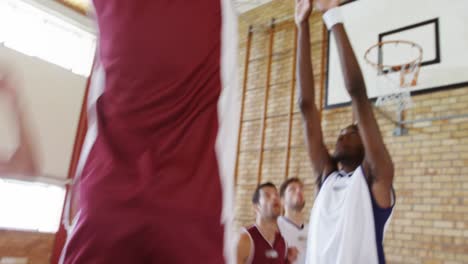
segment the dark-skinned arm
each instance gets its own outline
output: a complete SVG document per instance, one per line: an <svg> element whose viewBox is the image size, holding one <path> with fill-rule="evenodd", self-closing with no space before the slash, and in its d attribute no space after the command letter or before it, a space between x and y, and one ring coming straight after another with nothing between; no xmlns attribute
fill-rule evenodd
<svg viewBox="0 0 468 264"><path fill-rule="evenodd" d="M383 208L387 208L391 206L392 201L391 196L394 171L394 167L389 153L384 143L378 124L374 115L371 103L368 98L364 78L343 24L336 24L331 30L335 38L346 88L352 100L352 109L358 125L359 131L365 150L365 158L363 164L363 168L366 175L371 183L371 191L378 205Z"/></svg>
<svg viewBox="0 0 468 264"><path fill-rule="evenodd" d="M317 186L320 188L322 183L326 176L330 174L334 169L334 164L330 155L323 141L323 137L320 119L319 112L315 103L315 93L313 72L311 59L310 32L308 19L310 14L310 5L310 0L307 4L307 0L303 0L296 3L296 22L298 29L297 64L297 74L298 102L302 115L303 119L305 139L307 146L309 155L316 177ZM298 13L302 15L305 11L307 15L299 16L302 20L298 19Z"/></svg>

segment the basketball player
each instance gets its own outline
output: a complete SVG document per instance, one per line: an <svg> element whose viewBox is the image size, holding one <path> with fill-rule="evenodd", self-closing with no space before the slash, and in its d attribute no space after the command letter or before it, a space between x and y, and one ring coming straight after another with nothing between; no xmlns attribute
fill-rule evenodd
<svg viewBox="0 0 468 264"><path fill-rule="evenodd" d="M235 161L236 136L239 108L236 84L237 20L231 0L169 1L147 0L131 1L93 0L99 32L98 54L91 84L88 111L89 127L79 164L79 210L74 227L62 253L61 262L68 264L92 263L96 264L161 263L204 263L208 264L235 263L235 241L229 237L232 218L232 174Z"/></svg>
<svg viewBox="0 0 468 264"><path fill-rule="evenodd" d="M333 156L329 154L324 142L320 125L319 113L315 104L315 92L310 52L309 17L312 9L311 0L297 0L295 17L299 33L298 38L298 84L300 92L299 103L302 112L309 155L317 178L317 185L320 189L310 217L307 257L307 263L334 264L346 263L367 264L385 263L383 244L384 227L392 211L394 198L392 185L394 173L393 163L384 143L369 100L367 96L364 79L344 27L337 0L315 0L317 8L323 15L324 21L335 38L346 88L351 98L352 109L358 125L349 125L340 132Z"/></svg>
<svg viewBox="0 0 468 264"><path fill-rule="evenodd" d="M8 174L8 176L37 176L37 162L33 145L26 122L25 112L20 107L19 97L17 93L15 85L12 80L12 76L8 75L7 71L4 71L0 78L0 96L6 96L7 102L13 111L15 121L18 127L18 132L19 144L14 153L8 158L0 160L0 176Z"/></svg>
<svg viewBox="0 0 468 264"><path fill-rule="evenodd" d="M275 264L292 263L297 257L297 249L291 249L288 255L287 244L278 230L277 219L281 212L281 204L276 187L271 181L258 185L252 197L252 201L256 214L256 220L255 224L244 231L241 235L238 244L237 260L239 264L263 264L268 263Z"/></svg>
<svg viewBox="0 0 468 264"><path fill-rule="evenodd" d="M307 244L308 226L304 222L303 211L305 204L303 185L302 181L297 178L290 178L284 181L280 187L280 198L285 212L284 216L278 217L278 226L281 234L289 246L294 247L298 250L298 257L294 263L299 264L304 264L305 262Z"/></svg>

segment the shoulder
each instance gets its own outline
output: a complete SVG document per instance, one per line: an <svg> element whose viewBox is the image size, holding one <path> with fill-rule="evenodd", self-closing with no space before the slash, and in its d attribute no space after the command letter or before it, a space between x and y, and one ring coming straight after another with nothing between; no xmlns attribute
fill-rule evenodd
<svg viewBox="0 0 468 264"><path fill-rule="evenodd" d="M279 228L281 229L283 226L284 228L285 220L283 216L279 216L277 219L277 223Z"/></svg>
<svg viewBox="0 0 468 264"><path fill-rule="evenodd" d="M241 232L241 233L239 237L239 243L245 243L250 244L251 238L250 234L246 231L245 231Z"/></svg>
<svg viewBox="0 0 468 264"><path fill-rule="evenodd" d="M243 228L240 233L239 238L239 244L245 244L250 245L252 240L252 235L251 237L250 230L255 227L251 227L247 228Z"/></svg>
<svg viewBox="0 0 468 264"><path fill-rule="evenodd" d="M339 172L339 171L335 169L330 172L326 174L324 174L323 178L322 176L322 180L320 184L320 188L321 190L323 186L324 186L328 179L336 177L336 176Z"/></svg>
<svg viewBox="0 0 468 264"><path fill-rule="evenodd" d="M253 225L251 226L250 226L242 228L241 233L246 233L251 234L251 233L256 231L257 229L258 228L254 225Z"/></svg>
<svg viewBox="0 0 468 264"><path fill-rule="evenodd" d="M335 169L333 171L332 169L329 173L325 174L324 175L322 183L323 183L329 178L331 178L335 176L339 173L339 170Z"/></svg>
<svg viewBox="0 0 468 264"><path fill-rule="evenodd" d="M246 229L240 233L239 239L237 247L237 256L239 260L244 263L247 262L253 253L252 251L253 249L253 243L250 235Z"/></svg>

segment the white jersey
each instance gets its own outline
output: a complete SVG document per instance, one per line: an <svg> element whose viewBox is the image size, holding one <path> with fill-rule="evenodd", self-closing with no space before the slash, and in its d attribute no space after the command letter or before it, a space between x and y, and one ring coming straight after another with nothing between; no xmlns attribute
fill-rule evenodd
<svg viewBox="0 0 468 264"><path fill-rule="evenodd" d="M378 259L372 202L370 192L362 168L358 167L350 178L347 174L344 176L338 172L334 172L325 180L315 201L310 217L307 254L307 264L360 264L364 263L369 264L378 264Z"/></svg>
<svg viewBox="0 0 468 264"><path fill-rule="evenodd" d="M305 264L306 253L307 245L308 227L307 223L302 226L298 226L290 220L284 216L280 216L277 221L279 229L281 234L285 240L289 247L296 247L299 252L297 259L293 264Z"/></svg>

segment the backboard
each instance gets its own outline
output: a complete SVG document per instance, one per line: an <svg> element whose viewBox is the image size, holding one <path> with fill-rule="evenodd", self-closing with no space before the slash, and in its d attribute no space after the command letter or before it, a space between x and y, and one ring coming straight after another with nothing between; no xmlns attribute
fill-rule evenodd
<svg viewBox="0 0 468 264"><path fill-rule="evenodd" d="M377 88L377 73L374 68L367 64L363 57L367 49L380 41L397 40L407 40L419 44L424 50L423 58L419 75L418 85L411 87L412 94L415 94L459 87L468 86L468 53L466 49L468 45L468 15L468 0L453 0L449 1L431 0L356 0L347 2L341 6L345 22L345 26L364 75L369 97L374 99L386 92ZM350 99L345 89L334 38L330 34L328 54L325 107L330 108L348 104ZM406 59L400 53L392 54L386 53L381 58L392 58L392 63Z"/></svg>

